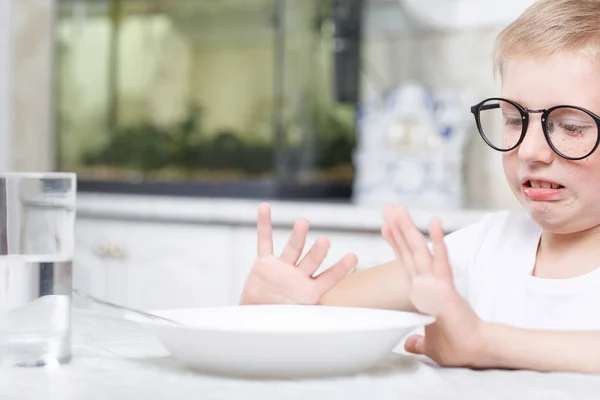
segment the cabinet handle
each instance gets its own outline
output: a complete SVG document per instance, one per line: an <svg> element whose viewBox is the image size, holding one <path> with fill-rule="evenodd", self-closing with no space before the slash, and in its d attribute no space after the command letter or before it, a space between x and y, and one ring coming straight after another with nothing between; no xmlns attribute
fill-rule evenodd
<svg viewBox="0 0 600 400"><path fill-rule="evenodd" d="M103 242L97 244L93 246L93 250L99 257L103 258L124 259L126 255L126 253L123 247L113 244L108 244Z"/></svg>
<svg viewBox="0 0 600 400"><path fill-rule="evenodd" d="M109 249L107 245L104 243L100 243L93 246L93 251L99 256L103 258L107 257L109 253Z"/></svg>
<svg viewBox="0 0 600 400"><path fill-rule="evenodd" d="M111 245L109 248L108 252L110 256L111 257L117 259L124 259L125 257L125 251L121 246L115 245Z"/></svg>

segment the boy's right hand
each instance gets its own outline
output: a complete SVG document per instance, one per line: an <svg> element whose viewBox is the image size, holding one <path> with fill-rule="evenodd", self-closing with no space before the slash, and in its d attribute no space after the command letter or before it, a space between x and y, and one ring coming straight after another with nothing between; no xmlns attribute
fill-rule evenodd
<svg viewBox="0 0 600 400"><path fill-rule="evenodd" d="M300 259L304 249L309 226L305 220L296 220L292 234L281 255L277 258L273 253L273 238L270 211L270 206L264 203L259 206L257 230L258 236L257 250L258 256L245 283L240 301L240 305L261 304L297 304L314 305L318 303L322 296L346 276L357 264L357 257L353 254L348 254L330 268L315 277L312 276L321 265L329 250L329 241L324 238L317 238L311 249Z"/></svg>

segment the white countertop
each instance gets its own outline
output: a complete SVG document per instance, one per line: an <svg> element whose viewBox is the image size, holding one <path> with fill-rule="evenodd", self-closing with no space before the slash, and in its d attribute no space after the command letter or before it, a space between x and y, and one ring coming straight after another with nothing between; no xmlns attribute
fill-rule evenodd
<svg viewBox="0 0 600 400"><path fill-rule="evenodd" d="M0 399L39 399L50 400L83 399L87 400L104 399L118 400L145 399L258 399L262 400L327 399L359 400L372 399L459 399L463 400L502 399L597 399L600 392L600 376L558 373L540 373L529 371L473 371L465 369L447 369L431 366L411 358L392 354L387 361L363 373L351 376L322 379L296 380L249 380L202 375L185 368L172 358L149 332L131 322L87 313L76 309L73 318L73 334L74 357L70 364L54 369L0 367Z"/></svg>
<svg viewBox="0 0 600 400"><path fill-rule="evenodd" d="M221 224L254 226L256 222L256 214L259 200L149 196L79 193L78 198L78 217L87 218L133 219L190 223ZM342 203L283 201L271 201L273 226L290 227L296 218L304 218L316 229L346 230L379 232L383 223L382 214L383 207L371 207ZM477 221L491 210L440 210L412 209L411 215L418 228L425 231L431 218L440 217L447 232L454 231Z"/></svg>

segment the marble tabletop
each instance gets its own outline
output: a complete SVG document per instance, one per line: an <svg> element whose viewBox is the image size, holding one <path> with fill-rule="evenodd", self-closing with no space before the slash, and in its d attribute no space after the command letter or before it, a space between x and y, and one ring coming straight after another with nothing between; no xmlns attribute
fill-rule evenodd
<svg viewBox="0 0 600 400"><path fill-rule="evenodd" d="M53 369L0 367L0 399L109 399L113 400L124 399L304 399L449 399L600 399L600 376L557 373L540 373L528 371L479 371L439 368L418 360L395 354L369 371L351 376L332 378L300 380L252 380L204 375L187 369L174 360L150 333L132 322L76 310L73 317L73 359L70 364Z"/></svg>

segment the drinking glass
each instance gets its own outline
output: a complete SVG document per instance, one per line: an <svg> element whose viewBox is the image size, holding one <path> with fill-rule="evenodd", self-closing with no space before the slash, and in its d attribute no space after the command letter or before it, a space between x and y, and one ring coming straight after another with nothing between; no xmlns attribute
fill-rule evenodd
<svg viewBox="0 0 600 400"><path fill-rule="evenodd" d="M74 230L76 198L76 175L69 173L0 173L0 364L20 366L36 366L59 365L71 360L71 318L72 262L74 250Z"/></svg>

